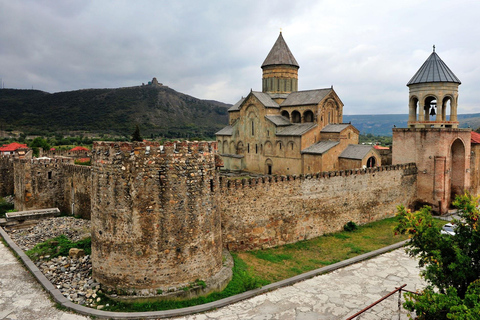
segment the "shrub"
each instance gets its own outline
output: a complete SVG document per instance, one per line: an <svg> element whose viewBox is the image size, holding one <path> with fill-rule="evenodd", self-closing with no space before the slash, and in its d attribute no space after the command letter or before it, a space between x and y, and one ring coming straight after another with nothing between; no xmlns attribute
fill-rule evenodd
<svg viewBox="0 0 480 320"><path fill-rule="evenodd" d="M355 231L358 227L356 223L352 221L350 221L344 225L344 231L351 232Z"/></svg>

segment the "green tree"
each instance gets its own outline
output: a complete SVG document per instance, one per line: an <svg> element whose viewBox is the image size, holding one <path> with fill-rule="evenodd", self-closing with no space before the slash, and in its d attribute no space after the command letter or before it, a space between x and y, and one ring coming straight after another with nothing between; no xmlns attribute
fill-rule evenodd
<svg viewBox="0 0 480 320"><path fill-rule="evenodd" d="M412 294L406 294L407 301L403 306L408 310L416 312L418 319L480 319L480 312L479 296L474 297L476 293L480 293L480 283L476 280L480 279L480 248L478 244L480 240L479 206L479 198L466 194L456 197L453 205L459 209L460 219L451 221L455 224L455 236L441 234L440 227L435 227L431 213L431 208L427 206L416 212L412 212L399 205L397 215L399 222L395 229L396 232L409 234L410 238L408 244L407 251L410 256L418 258L420 266L425 268L420 273L427 281L429 285L420 295ZM476 316L472 318L465 318L462 312L466 307L476 311Z"/></svg>
<svg viewBox="0 0 480 320"><path fill-rule="evenodd" d="M132 135L131 140L132 142L137 141L143 141L143 139L140 133L140 130L138 125L137 123L135 130Z"/></svg>
<svg viewBox="0 0 480 320"><path fill-rule="evenodd" d="M36 137L29 145L30 148L32 148L33 152L34 155L37 156L39 155L39 148L43 148L42 149L47 151L50 150L51 146L48 144L47 140L41 137Z"/></svg>

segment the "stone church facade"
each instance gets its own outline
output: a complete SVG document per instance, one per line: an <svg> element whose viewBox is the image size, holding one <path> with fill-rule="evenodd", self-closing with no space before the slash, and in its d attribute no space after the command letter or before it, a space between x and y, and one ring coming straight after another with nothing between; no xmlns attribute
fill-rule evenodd
<svg viewBox="0 0 480 320"><path fill-rule="evenodd" d="M252 91L229 109L229 124L216 134L219 153L223 161L224 169L234 171L245 171L263 174L302 174L376 166L381 165L380 157L372 146L358 145L359 131L349 123L342 123L343 116L343 104L333 88L298 91L298 64L281 34L263 63L262 92Z"/></svg>

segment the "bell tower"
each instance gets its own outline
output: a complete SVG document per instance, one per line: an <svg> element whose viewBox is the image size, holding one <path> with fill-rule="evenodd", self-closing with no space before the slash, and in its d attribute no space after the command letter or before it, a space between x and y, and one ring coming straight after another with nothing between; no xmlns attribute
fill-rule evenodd
<svg viewBox="0 0 480 320"><path fill-rule="evenodd" d="M435 51L435 46L433 46L433 52L407 84L409 88L409 113L408 126L411 128L458 128L457 114L458 94L458 86L462 83L440 58Z"/></svg>
<svg viewBox="0 0 480 320"><path fill-rule="evenodd" d="M461 82L435 52L435 45L432 53L407 84L409 88L409 115L407 128L393 128L392 164L416 163L418 172L416 177L417 199L418 207L428 204L435 211L441 214L447 213L450 205L456 195L470 189L470 164L471 142L471 129L458 129L457 111L458 97L458 87Z"/></svg>
<svg viewBox="0 0 480 320"><path fill-rule="evenodd" d="M288 47L283 37L281 31L279 36L271 50L267 56L261 67L263 71L262 82L262 92L267 93L289 93L298 91L298 73L299 65Z"/></svg>

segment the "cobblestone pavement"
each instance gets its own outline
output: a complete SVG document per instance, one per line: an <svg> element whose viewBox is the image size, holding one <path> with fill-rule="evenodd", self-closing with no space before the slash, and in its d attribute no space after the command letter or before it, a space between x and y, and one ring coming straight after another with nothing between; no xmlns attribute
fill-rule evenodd
<svg viewBox="0 0 480 320"><path fill-rule="evenodd" d="M406 283L405 289L415 291L423 288L426 284L419 276L418 264L405 253L404 249L398 249L369 260L361 262L309 280L237 303L205 314L193 315L174 319L199 320L209 320L213 319L232 320L243 319L266 320L275 319L316 320L345 319L366 307L400 286ZM355 319L361 320L388 319L408 319L407 313L403 310L399 318L398 305L399 294L397 293Z"/></svg>
<svg viewBox="0 0 480 320"><path fill-rule="evenodd" d="M195 320L266 319L294 319L298 320L323 319L344 319L384 296L406 282L408 289L414 291L421 288L426 284L418 277L419 271L416 261L408 257L402 248L369 260L355 264L315 278L301 282L289 287L283 288L222 308L202 314L181 317L176 319ZM43 319L64 320L79 320L88 318L56 309L53 303L35 280L21 265L4 245L0 242L0 319L39 320ZM398 292L357 319L365 320L376 319L399 319L398 306ZM400 319L407 319L406 313L402 312Z"/></svg>

